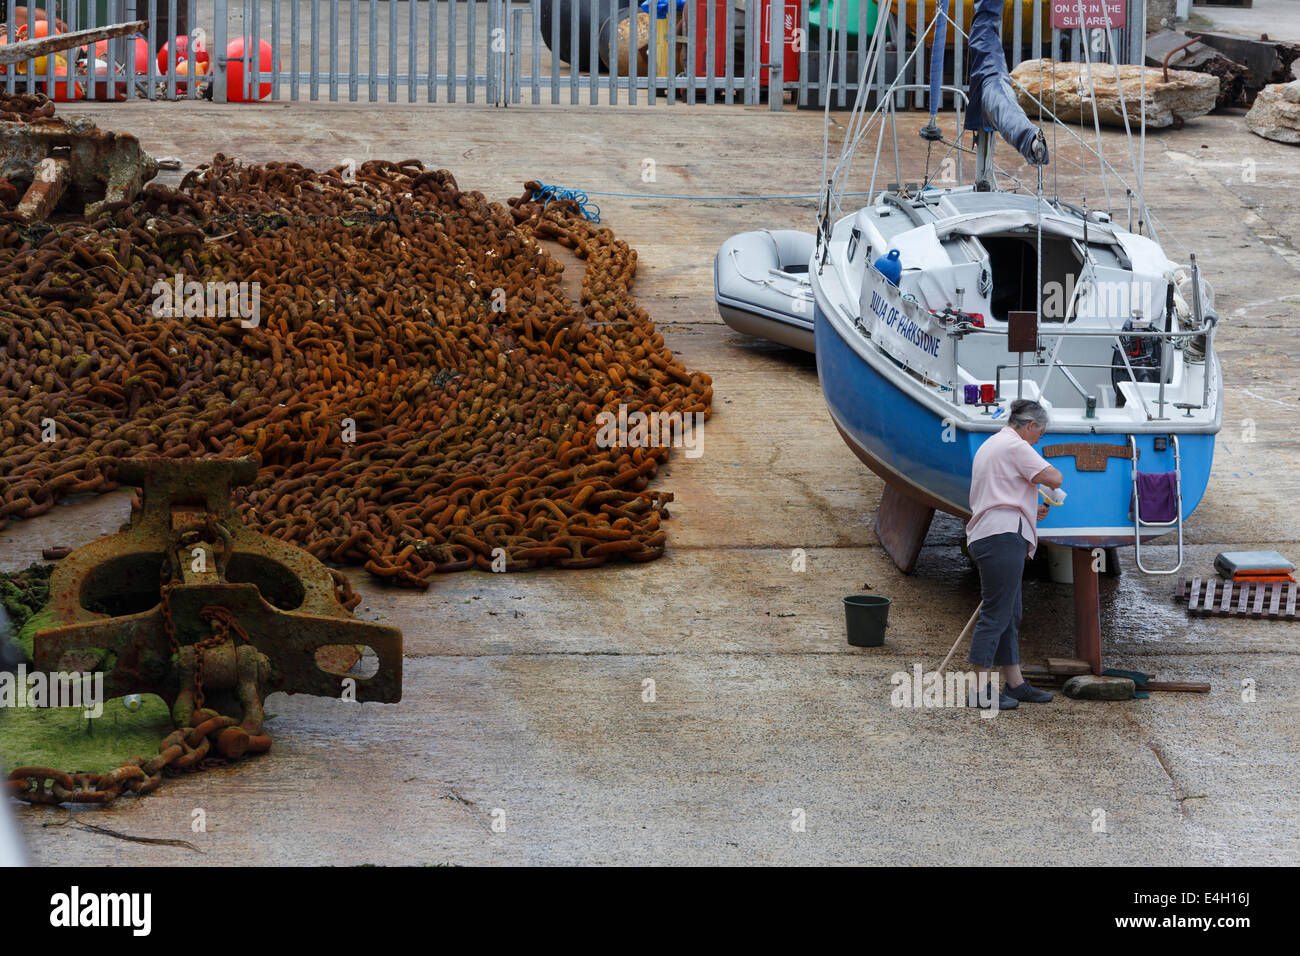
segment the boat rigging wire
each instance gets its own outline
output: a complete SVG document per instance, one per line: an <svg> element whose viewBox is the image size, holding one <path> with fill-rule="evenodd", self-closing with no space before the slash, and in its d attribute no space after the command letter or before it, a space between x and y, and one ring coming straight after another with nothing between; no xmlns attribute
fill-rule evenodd
<svg viewBox="0 0 1300 956"><path fill-rule="evenodd" d="M831 174L831 181L836 184L847 181L852 165L852 158L869 127L870 119L883 111L887 103L892 107L894 90L905 77L907 66L916 55L915 49L899 70L896 78L883 95L878 96L877 105L868 117L866 113L867 98L864 94L867 77L875 75L880 58L883 52L883 38L893 0L885 0L883 7L878 7L876 27L862 69L853 107L842 145L840 157L834 170ZM883 139L883 123L879 135L870 191L874 192L875 180L878 169L880 146ZM844 194L835 195L833 187L830 194L836 216L840 210L839 200Z"/></svg>
<svg viewBox="0 0 1300 956"><path fill-rule="evenodd" d="M1109 7L1103 3L1106 27L1105 34L1109 45L1110 55L1114 68L1116 85L1120 103L1120 111L1124 120L1124 125L1131 163L1137 176L1137 158L1134 152L1131 128L1119 65L1119 58L1114 39ZM1144 198L1139 191L1137 196L1140 212L1146 208ZM1144 59L1140 65L1141 72L1145 74L1146 67ZM1145 98L1140 102L1140 108L1145 112ZM1138 185L1140 191L1141 183L1139 176ZM1126 185L1126 190L1132 191Z"/></svg>
<svg viewBox="0 0 1300 956"><path fill-rule="evenodd" d="M892 8L892 0L885 0L880 5L877 25L858 87L858 92L843 142L840 159L829 178L822 176L827 185L827 198L832 216L838 215L840 198L875 194L876 173L874 169L870 189L865 192L835 192L834 185L847 179L852 159L872 120L892 101L895 91L917 51L913 50L894 82L878 100L878 104L869 114L866 109L865 78L874 71L878 52L877 43ZM1084 153L1097 159L1103 176L1107 170L1125 188L1132 188L1139 197L1139 209L1146 214L1146 222L1139 222L1139 234L1144 234L1144 226L1153 240L1160 242L1159 234L1164 231L1163 221L1145 205L1143 188L1145 164L1145 70L1140 71L1142 109L1140 113L1139 155L1135 183L1133 187L1111 162L1058 117L1056 110L1056 68L1053 60L1053 108L1048 108L1042 99L1011 77L1012 84L1052 120L1053 132L1053 155L1060 157L1086 174L1088 166L1061 156L1058 146L1061 129L1081 147ZM967 42L970 35L949 15L947 19L956 36ZM828 122L824 142L824 170L829 161ZM1177 235L1171 233L1169 238L1184 252L1191 252ZM1059 166L1053 169L1055 195L1059 198ZM1023 189L1023 182L994 164L995 170L1012 179ZM879 133L876 160L878 166L880 148L883 144L883 127ZM1142 36L1142 59L1145 63L1146 42ZM771 198L822 198L818 196L778 197ZM958 145L960 151L971 152L970 148ZM935 27L939 12L930 25ZM832 45L831 58L836 54Z"/></svg>
<svg viewBox="0 0 1300 956"><path fill-rule="evenodd" d="M1017 81L1014 77L1009 77L1010 81L1017 90L1029 98L1039 108L1040 113L1045 111L1053 123L1053 155L1057 153L1057 132L1061 128L1082 147L1085 152L1096 158L1124 187L1129 188L1129 184L1120 172L1093 147L1080 136L1067 124L1060 120L1054 108L1048 109L1042 99ZM969 34L952 17L948 17L949 24L953 27L956 36L960 36L964 41L969 41ZM856 136L851 145L851 149L856 151L862 137L867 132L864 127ZM1054 168L1054 194L1059 197L1059 170ZM1053 93L1054 107L1056 103L1056 72L1054 63L1053 74ZM850 137L846 135L845 148L842 152L842 156L849 149ZM1078 163L1073 163L1077 168L1086 173L1087 167ZM882 106L877 106L867 121L881 110ZM1153 213L1149 218L1152 226L1158 221ZM896 79L889 89L891 93L899 81ZM874 176L872 186L868 192L874 195ZM887 10L892 0L886 0L885 6ZM970 148L960 147L965 151L970 152ZM998 169L1005 175L1009 175L1006 171ZM850 193L842 193L843 196L854 195ZM1182 245L1175 236L1174 241ZM1143 122L1145 122L1145 112L1143 112ZM1145 80L1145 71L1141 75ZM1152 238L1155 238L1154 228ZM836 173L840 169L837 165ZM906 63L910 63L910 57ZM935 25L932 20L931 26Z"/></svg>
<svg viewBox="0 0 1300 956"><path fill-rule="evenodd" d="M1012 78L1012 83L1032 101L1048 112L1054 123L1054 130L1058 127L1062 129L1086 152L1095 157L1106 167L1119 183L1127 188L1131 188L1129 183L1118 170L1070 127L1058 118L1055 112L1047 108L1037 96ZM1158 220L1154 214L1150 214L1150 225L1154 225ZM1154 228L1151 238L1157 238ZM1055 97L1055 83L1053 83L1053 92ZM1177 238L1173 237L1175 242L1181 243ZM1055 191L1059 197L1059 188Z"/></svg>
<svg viewBox="0 0 1300 956"><path fill-rule="evenodd" d="M1057 69L1056 57L1060 51L1053 49L1053 109L1049 112L1053 119L1053 157L1058 156L1058 133L1061 123L1056 119L1057 95L1057 85L1056 81ZM1059 166L1054 165L1053 173L1054 179L1054 196L1059 199L1060 194L1059 187ZM1041 100L1038 100L1040 118L1045 108Z"/></svg>
<svg viewBox="0 0 1300 956"><path fill-rule="evenodd" d="M1036 317L1036 330L1042 325L1043 279L1042 224L1043 191L1043 168L1041 164L1036 167L1038 188L1037 192L1036 215L1037 235L1036 248L1037 266L1035 311ZM1024 376L1023 371L1023 353L1020 353L1020 367L1018 371L1018 398L1022 396Z"/></svg>
<svg viewBox="0 0 1300 956"><path fill-rule="evenodd" d="M851 171L852 161L863 137L869 129L870 120L889 108L896 124L895 95L900 86L911 85L901 82L907 79L907 71L922 46L917 46L898 69L896 78L878 98L878 103L868 116L863 109L863 120L860 131L853 125L846 137L840 160L832 174L833 182L838 183L846 181ZM874 193L878 172L880 141L883 137L883 125L882 121L869 193ZM870 62L863 72L863 82L860 82L854 109L858 109L858 104L866 102L863 94L865 78L869 70L874 72L874 63ZM868 53L869 61L873 53L878 53L876 42L877 36L873 36L872 46ZM929 27L934 28L938 14ZM890 0L886 0L887 10ZM839 196L849 195L840 192Z"/></svg>
<svg viewBox="0 0 1300 956"><path fill-rule="evenodd" d="M826 76L821 79L821 91L825 99L824 106L823 145L823 160L822 173L820 182L827 191L827 198L829 202L829 185L827 177L829 146L829 134L830 122L829 118L830 102L830 93L829 86L833 73L836 48L836 44L832 43Z"/></svg>
<svg viewBox="0 0 1300 956"><path fill-rule="evenodd" d="M1143 68L1140 72L1140 95L1141 99L1140 126L1139 162L1136 174L1136 182L1138 194L1140 198L1140 211L1147 211L1148 223L1152 218L1144 203L1141 199L1144 179L1145 159L1145 139L1146 117L1145 83L1146 73L1145 67L1147 46L1145 28L1147 13L1147 5L1146 0L1142 0L1140 36L1140 54L1139 61ZM1140 217L1139 222L1139 234L1142 230L1142 221Z"/></svg>
<svg viewBox="0 0 1300 956"><path fill-rule="evenodd" d="M1102 144L1099 116L1091 56L1091 42L1086 25L1083 0L1076 0L1080 21L1081 44L1088 77L1088 83L1091 93L1090 97L1097 141L1097 156L1101 158ZM1113 208L1111 203L1109 187L1105 175L1105 165L1099 162L1099 172L1108 214L1113 216Z"/></svg>
<svg viewBox="0 0 1300 956"><path fill-rule="evenodd" d="M855 135L855 131L862 122L866 107L866 99L863 95L867 77L875 75L884 44L883 38L888 26L888 20L893 5L892 0L885 0L883 6L878 5L876 24L866 56L862 66L854 101L841 150L840 164L846 156L845 146L851 142L855 150L861 134ZM844 16L848 17L846 6Z"/></svg>
<svg viewBox="0 0 1300 956"><path fill-rule="evenodd" d="M943 0L942 15L935 18L935 30L930 51L929 90L929 123L921 132L927 142L925 172L922 182L923 188L929 184L932 154L934 142L943 140L937 124L937 115L942 102L942 79L949 0ZM921 9L918 5L918 21L921 17ZM918 41L918 47L923 40L922 36ZM944 159L952 152L950 148Z"/></svg>

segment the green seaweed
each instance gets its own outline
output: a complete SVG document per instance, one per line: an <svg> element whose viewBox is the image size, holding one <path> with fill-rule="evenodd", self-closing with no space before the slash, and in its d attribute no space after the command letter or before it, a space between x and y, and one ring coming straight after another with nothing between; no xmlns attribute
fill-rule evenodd
<svg viewBox="0 0 1300 956"><path fill-rule="evenodd" d="M0 573L0 598L16 629L22 629L29 619L47 604L49 597L49 580L54 566L49 564L33 564L21 571Z"/></svg>
<svg viewBox="0 0 1300 956"><path fill-rule="evenodd" d="M55 625L52 612L49 608L43 608L28 618L19 631L17 637L17 643L24 653L28 661L34 660L34 639L36 632Z"/></svg>
<svg viewBox="0 0 1300 956"><path fill-rule="evenodd" d="M82 707L50 708L14 707L0 710L0 756L10 769L19 766L43 766L71 772L102 773L122 765L131 757L151 757L158 753L159 742L174 729L170 711L163 699L153 695L142 695L139 709L129 711L121 698L105 701L101 717L88 719Z"/></svg>
<svg viewBox="0 0 1300 956"><path fill-rule="evenodd" d="M160 740L174 729L169 707L156 695L143 695L136 710L129 710L121 697L104 702L101 716L88 719L85 707L30 707L24 705L0 708L0 759L11 768L19 766L45 766L69 772L101 773L123 765L130 757L151 757L157 753ZM56 624L48 602L51 565L33 565L20 572L0 573L0 599L18 631L16 641L29 662L33 659L35 633ZM25 704L25 691L14 674L0 673L0 680L8 682L16 700Z"/></svg>

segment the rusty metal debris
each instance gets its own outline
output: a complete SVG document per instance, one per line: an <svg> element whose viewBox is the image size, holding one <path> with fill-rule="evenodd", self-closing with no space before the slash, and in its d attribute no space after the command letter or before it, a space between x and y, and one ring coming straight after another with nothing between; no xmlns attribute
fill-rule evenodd
<svg viewBox="0 0 1300 956"><path fill-rule="evenodd" d="M46 219L60 205L75 213L93 217L104 204L136 199L144 184L156 175L158 165L144 152L135 136L101 130L87 117L56 118L52 107L41 94L0 94L0 199L23 186L27 191L15 208L12 200L4 204L15 209L10 218L26 225Z"/></svg>
<svg viewBox="0 0 1300 956"><path fill-rule="evenodd" d="M108 202L86 220L40 231L0 217L0 376L0 520L34 517L69 495L114 489L117 456L259 456L261 467L236 509L248 526L336 563L356 564L394 584L424 588L434 573L480 568L593 567L611 560L648 561L664 554L667 494L646 488L671 450L665 444L601 445L598 415L617 411L706 416L711 412L711 379L681 365L631 294L637 254L609 231L586 222L573 202L535 202L532 183L508 208L459 189L450 172L425 169L419 162L367 162L350 179L342 168L317 173L295 164L244 166L222 156L187 175L178 191L151 183L137 202ZM156 315L157 289L176 281L259 283L261 317L250 327L230 315ZM543 240L561 242L586 261L580 303L560 292L561 267L545 250ZM53 420L55 432L42 440L41 421Z"/></svg>
<svg viewBox="0 0 1300 956"><path fill-rule="evenodd" d="M16 42L0 44L0 65L11 65L52 53L65 51L103 40L147 32L149 24L147 20L139 20L71 32L61 31L39 38L25 39L25 30L21 27L15 31Z"/></svg>
<svg viewBox="0 0 1300 956"><path fill-rule="evenodd" d="M231 485L252 483L258 473L254 459L186 461L154 458L123 461L117 469L119 481L142 486L142 496L127 529L71 552L52 573L47 611L56 624L35 634L35 667L46 672L102 672L106 698L153 692L170 704L176 731L161 742L159 755L147 762L142 757L106 774L68 774L42 767L20 767L11 774L10 790L17 798L37 803L109 803L123 792L146 793L158 786L164 766L194 770L212 749L227 760L268 750L272 742L263 729L263 699L273 691L341 697L346 689L355 701L397 702L401 698L402 646L398 629L353 618L349 611L356 601L345 579L295 547L258 535L239 521L230 504ZM378 658L378 671L367 677L356 668L365 647Z"/></svg>

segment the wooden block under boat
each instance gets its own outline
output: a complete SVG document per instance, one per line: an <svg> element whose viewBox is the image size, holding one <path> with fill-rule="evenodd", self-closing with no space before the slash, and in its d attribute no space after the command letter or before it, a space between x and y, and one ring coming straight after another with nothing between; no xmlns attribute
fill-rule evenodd
<svg viewBox="0 0 1300 956"><path fill-rule="evenodd" d="M1091 673L1091 666L1088 661L1076 658L1068 658L1048 657L1047 662L1048 671L1053 675L1060 676L1064 675L1071 676Z"/></svg>

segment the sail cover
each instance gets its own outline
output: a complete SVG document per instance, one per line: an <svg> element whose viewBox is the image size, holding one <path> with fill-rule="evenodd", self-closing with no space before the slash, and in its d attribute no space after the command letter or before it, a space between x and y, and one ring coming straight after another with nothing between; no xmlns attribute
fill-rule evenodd
<svg viewBox="0 0 1300 956"><path fill-rule="evenodd" d="M1003 0L977 0L968 43L971 59L969 82L969 104L965 122L966 130L996 130L1032 165L1045 165L1047 161L1045 138L1020 107L1010 81L1008 69L999 34L1004 4Z"/></svg>

